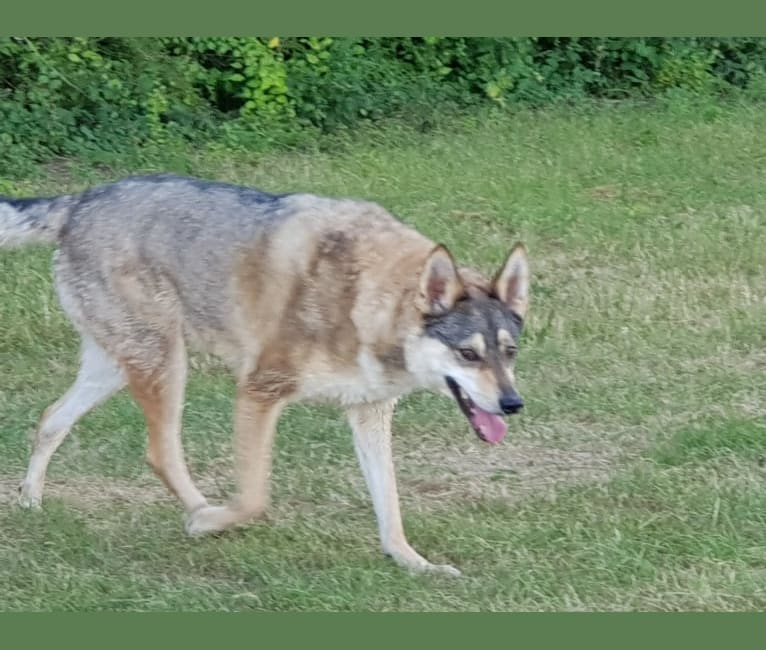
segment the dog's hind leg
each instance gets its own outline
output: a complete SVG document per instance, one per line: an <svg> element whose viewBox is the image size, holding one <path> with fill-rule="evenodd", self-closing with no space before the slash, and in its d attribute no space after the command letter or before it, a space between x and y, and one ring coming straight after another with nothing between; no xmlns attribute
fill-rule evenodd
<svg viewBox="0 0 766 650"><path fill-rule="evenodd" d="M153 336L145 333L140 345L141 357L123 362L130 392L143 411L147 423L148 439L146 458L148 464L171 492L179 498L188 514L206 505L206 500L193 483L184 459L181 437L181 421L187 369L186 354L181 336L171 340L158 336L157 341L149 340Z"/></svg>
<svg viewBox="0 0 766 650"><path fill-rule="evenodd" d="M187 521L187 532L191 535L199 535L218 531L262 516L268 507L270 499L270 480L272 461L272 452L277 422L285 404L284 399L267 398L253 393L242 387L238 394L235 411L235 434L234 438L235 466L238 488L237 496L226 506L209 506L195 511Z"/></svg>
<svg viewBox="0 0 766 650"><path fill-rule="evenodd" d="M125 377L119 365L100 347L90 338L84 335L81 347L81 363L76 380L67 392L56 402L47 408L42 417L36 433L35 441L26 476L20 488L19 502L24 507L36 507L40 505L47 468L52 456L64 440L74 424L89 411L113 395L125 386Z"/></svg>
<svg viewBox="0 0 766 650"><path fill-rule="evenodd" d="M392 455L391 438L391 425L395 401L356 405L347 409L348 418L353 431L355 450L371 496L378 524L381 543L384 552L401 565L413 572L435 571L454 576L460 575L460 571L449 565L433 565L412 548L406 539L402 523Z"/></svg>

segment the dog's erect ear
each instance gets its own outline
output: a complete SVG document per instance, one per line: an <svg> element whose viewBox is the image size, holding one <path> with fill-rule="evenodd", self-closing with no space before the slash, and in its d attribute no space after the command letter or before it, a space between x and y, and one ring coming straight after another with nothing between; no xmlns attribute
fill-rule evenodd
<svg viewBox="0 0 766 650"><path fill-rule="evenodd" d="M437 245L430 253L421 274L420 283L419 307L423 313L431 315L438 315L450 310L463 293L464 289L453 260L447 248L442 245Z"/></svg>
<svg viewBox="0 0 766 650"><path fill-rule="evenodd" d="M523 319L529 306L529 266L525 247L520 243L514 246L505 263L493 280L492 287L498 298Z"/></svg>

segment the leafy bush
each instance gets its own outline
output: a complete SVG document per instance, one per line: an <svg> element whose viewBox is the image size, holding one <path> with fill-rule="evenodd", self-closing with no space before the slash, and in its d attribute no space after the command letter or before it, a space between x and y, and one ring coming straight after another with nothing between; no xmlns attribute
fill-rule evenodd
<svg viewBox="0 0 766 650"><path fill-rule="evenodd" d="M519 102L537 104L588 97L605 98L655 97L677 90L711 96L743 91L760 100L766 96L766 38L380 38L274 37L154 38L0 38L0 174L23 174L33 163L56 156L135 151L145 147L162 147L174 139L201 142L206 140L284 142L318 130L327 131L394 116L425 121L446 106L464 110L482 104L509 106Z"/></svg>

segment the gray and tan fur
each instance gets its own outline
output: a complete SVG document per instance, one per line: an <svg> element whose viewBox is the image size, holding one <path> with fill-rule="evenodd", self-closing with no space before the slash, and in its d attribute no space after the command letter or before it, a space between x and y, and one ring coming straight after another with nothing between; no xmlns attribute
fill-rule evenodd
<svg viewBox="0 0 766 650"><path fill-rule="evenodd" d="M278 419L286 404L296 400L329 400L345 407L353 433L355 449L372 498L384 551L408 569L458 572L450 566L433 566L408 544L402 526L391 451L391 419L397 397L424 387L450 394L444 379L451 377L465 399L492 413L517 412L522 403L514 388L513 356L528 301L528 270L524 248L516 247L491 284L472 271L457 270L447 250L400 222L375 203L302 194L272 195L248 188L169 175L131 177L76 194L46 199L0 199L0 246L55 241L55 281L61 304L82 337L80 372L69 391L43 413L20 498L22 506L40 505L47 464L74 424L87 412L126 386L144 412L148 428L147 462L184 505L190 535L219 531L262 515L268 506L272 447ZM230 365L237 379L234 445L238 492L226 506L209 505L192 480L185 463L179 430L187 368L187 345L216 354Z"/></svg>

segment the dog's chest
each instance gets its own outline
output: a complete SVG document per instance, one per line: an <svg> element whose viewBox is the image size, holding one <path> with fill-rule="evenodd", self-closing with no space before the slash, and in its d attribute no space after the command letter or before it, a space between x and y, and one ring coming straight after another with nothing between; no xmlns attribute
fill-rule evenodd
<svg viewBox="0 0 766 650"><path fill-rule="evenodd" d="M366 347L362 347L357 354L356 364L340 368L336 367L327 359L313 363L311 368L307 368L300 383L299 399L313 401L328 401L346 405L393 399L410 392L417 387L414 377L403 368L394 368L387 366Z"/></svg>

